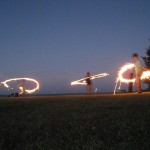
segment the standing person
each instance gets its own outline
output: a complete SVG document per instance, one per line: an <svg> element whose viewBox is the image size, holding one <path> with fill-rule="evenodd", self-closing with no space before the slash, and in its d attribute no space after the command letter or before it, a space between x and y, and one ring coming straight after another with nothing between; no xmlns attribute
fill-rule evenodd
<svg viewBox="0 0 150 150"><path fill-rule="evenodd" d="M88 94L91 94L92 90L92 84L90 72L87 72L86 79L87 86L87 90Z"/></svg>
<svg viewBox="0 0 150 150"><path fill-rule="evenodd" d="M143 70L142 63L140 62L138 54L136 54L136 53L132 55L133 61L134 59L134 63L135 71L136 79L137 93L140 93L138 94L142 93L141 86L141 76L143 72Z"/></svg>

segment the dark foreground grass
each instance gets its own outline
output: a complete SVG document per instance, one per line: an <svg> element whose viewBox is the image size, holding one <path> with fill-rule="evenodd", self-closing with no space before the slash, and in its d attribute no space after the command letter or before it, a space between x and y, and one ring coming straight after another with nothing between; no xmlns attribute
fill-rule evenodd
<svg viewBox="0 0 150 150"><path fill-rule="evenodd" d="M114 96L108 95L86 96L73 96L51 97L43 97L21 98L0 98L0 150L11 150L15 149L20 150L99 150L104 149L117 150L115 149L124 150L150 150L150 94L145 94L141 95L122 95Z"/></svg>

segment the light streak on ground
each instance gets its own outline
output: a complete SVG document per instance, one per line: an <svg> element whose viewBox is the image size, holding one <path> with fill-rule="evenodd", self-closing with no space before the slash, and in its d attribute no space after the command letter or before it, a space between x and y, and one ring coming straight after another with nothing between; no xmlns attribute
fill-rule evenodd
<svg viewBox="0 0 150 150"><path fill-rule="evenodd" d="M115 94L118 86L118 82L120 82L119 88L118 89L121 89L121 83L128 83L126 84L133 82L131 83L135 83L135 78L131 79L127 79L123 77L123 74L128 70L130 70L134 68L134 64L130 63L127 64L122 67L121 68L118 72L118 76L116 82L116 84L114 90L114 94ZM150 78L150 71L148 70L146 71L144 71L141 77L141 80L148 79Z"/></svg>
<svg viewBox="0 0 150 150"><path fill-rule="evenodd" d="M88 78L84 78L76 81L71 82L71 85L86 85L87 83L86 84L86 79L88 79L89 77L86 77ZM91 80L92 80L104 77L110 75L106 73L102 73L100 74L94 75L90 77Z"/></svg>
<svg viewBox="0 0 150 150"><path fill-rule="evenodd" d="M35 88L31 89L25 89L25 92L31 94L37 91L38 89L39 91L40 86L38 82L39 81L34 80L36 79L26 78L12 78L14 79L9 79L5 81L4 81L0 83L3 84L6 88L10 88L11 87L7 84L13 81L24 81L22 80L32 82L35 84ZM20 91L21 90L20 94L24 93L23 92L23 87L19 87Z"/></svg>

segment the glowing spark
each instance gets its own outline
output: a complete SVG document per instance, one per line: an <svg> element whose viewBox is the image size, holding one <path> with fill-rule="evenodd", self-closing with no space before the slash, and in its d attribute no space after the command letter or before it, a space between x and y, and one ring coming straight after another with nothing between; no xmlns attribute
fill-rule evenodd
<svg viewBox="0 0 150 150"><path fill-rule="evenodd" d="M86 78L85 78L75 81L71 82L71 85L86 85L87 83L86 84L86 79L90 78L88 77ZM99 74L91 76L90 79L92 80L104 77L110 75L106 73L101 73L103 74Z"/></svg>
<svg viewBox="0 0 150 150"><path fill-rule="evenodd" d="M144 71L141 77L142 81L144 79L150 79L150 71L148 70L149 71Z"/></svg>
<svg viewBox="0 0 150 150"><path fill-rule="evenodd" d="M129 63L127 64L122 67L121 68L118 73L118 77L116 81L115 89L114 90L114 95L116 93L117 85L118 87L118 82L120 82L119 88L118 89L122 88L121 87L121 83L127 83L127 84L132 82L133 84L135 82L135 78L131 79L127 79L123 77L123 74L128 70L130 70L134 68L134 64ZM150 71L148 70L149 71L144 71L141 77L141 80L148 79L149 79L150 75Z"/></svg>
<svg viewBox="0 0 150 150"><path fill-rule="evenodd" d="M30 90L31 89L25 89L25 92L31 94L37 91L38 89L39 91L40 86L38 82L39 81L34 80L36 79L26 78L16 78L12 79L9 79L3 82L0 83L3 84L6 88L10 88L8 84L10 82L15 81L19 81L23 80L32 82L36 84L35 88ZM18 88L21 90L20 94L24 93L23 92L23 87Z"/></svg>
<svg viewBox="0 0 150 150"><path fill-rule="evenodd" d="M19 87L19 88L21 92L18 94L23 94L24 92L24 91L23 87Z"/></svg>

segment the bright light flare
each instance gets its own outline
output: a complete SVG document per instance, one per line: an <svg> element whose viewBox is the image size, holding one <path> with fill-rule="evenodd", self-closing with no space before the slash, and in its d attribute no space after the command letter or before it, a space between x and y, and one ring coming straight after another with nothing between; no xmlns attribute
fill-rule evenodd
<svg viewBox="0 0 150 150"><path fill-rule="evenodd" d="M38 82L39 81L34 80L36 79L26 78L12 78L14 79L9 79L3 82L0 83L3 84L6 88L10 88L11 87L7 84L10 82L15 81L22 81L23 80L35 83L35 88L31 89L25 89L25 92L31 94L37 91L38 89L39 91L40 86ZM23 87L19 87L20 91L21 90L20 94L24 93L23 92Z"/></svg>
<svg viewBox="0 0 150 150"><path fill-rule="evenodd" d="M71 82L71 85L86 85L87 83L86 84L86 79L90 78L88 77L86 78L85 78L75 81ZM90 79L92 80L104 77L110 75L106 73L101 73L103 74L99 74L91 76Z"/></svg>
<svg viewBox="0 0 150 150"><path fill-rule="evenodd" d="M149 79L150 81L150 71L148 70L149 71L144 71L141 77L142 81L144 79Z"/></svg>

